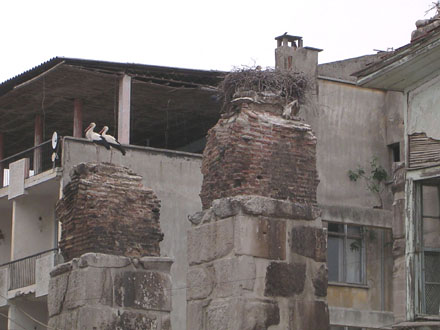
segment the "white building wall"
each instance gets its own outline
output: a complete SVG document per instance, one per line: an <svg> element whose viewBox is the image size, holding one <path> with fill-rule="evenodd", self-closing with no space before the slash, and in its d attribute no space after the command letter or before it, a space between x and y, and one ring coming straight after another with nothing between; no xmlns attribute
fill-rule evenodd
<svg viewBox="0 0 440 330"><path fill-rule="evenodd" d="M14 200L13 205L14 210L13 214L13 231L12 258L13 260L25 257L50 249L54 247L54 234L55 227L54 210L56 201L45 196L29 195Z"/></svg>

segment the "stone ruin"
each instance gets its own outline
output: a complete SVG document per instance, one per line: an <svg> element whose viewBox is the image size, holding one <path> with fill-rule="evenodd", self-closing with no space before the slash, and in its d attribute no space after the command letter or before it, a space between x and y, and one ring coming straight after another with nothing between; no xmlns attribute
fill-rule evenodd
<svg viewBox="0 0 440 330"><path fill-rule="evenodd" d="M436 10L436 14L432 17L428 19L423 19L417 20L415 24L417 29L413 31L411 35L411 42L412 42L422 37L431 31L439 27L440 25L440 2L434 3L433 1L433 5L429 11L433 10L434 9Z"/></svg>
<svg viewBox="0 0 440 330"><path fill-rule="evenodd" d="M68 262L57 266L51 273L48 297L49 326L54 329L118 329L122 330L147 329L170 330L171 292L171 284L170 269L173 261L168 258L161 258L159 244L163 237L159 222L160 202L152 190L143 187L140 177L127 168L105 163L88 163L76 166L71 174L71 181L65 186L63 199L57 204L56 213L63 227L60 245L63 256Z"/></svg>
<svg viewBox="0 0 440 330"><path fill-rule="evenodd" d="M62 224L62 234L60 244L60 249L66 261L79 257L88 252L94 252L135 257L160 255L159 243L164 238L160 229L159 218L160 202L154 192L150 189L142 187L142 177L137 175L127 168L105 163L96 164L89 163L77 165L71 173L71 180L64 189L64 197L58 202L56 207L57 217Z"/></svg>
<svg viewBox="0 0 440 330"><path fill-rule="evenodd" d="M202 164L203 182L200 196L204 209L190 217L192 228L188 231L187 318L187 330L254 329L324 330L329 328L329 318L327 302L327 241L316 200L316 192L318 181L316 166L316 139L309 125L297 119L281 118L284 112L282 95L240 90L230 101L230 109L209 132Z"/></svg>

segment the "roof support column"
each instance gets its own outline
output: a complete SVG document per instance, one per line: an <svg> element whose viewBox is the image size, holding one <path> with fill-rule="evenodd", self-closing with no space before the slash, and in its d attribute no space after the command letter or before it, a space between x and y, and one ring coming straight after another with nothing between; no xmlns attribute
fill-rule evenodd
<svg viewBox="0 0 440 330"><path fill-rule="evenodd" d="M118 114L118 139L121 144L130 144L130 121L131 89L131 77L125 74L121 78L119 82L119 91Z"/></svg>
<svg viewBox="0 0 440 330"><path fill-rule="evenodd" d="M1 188L3 187L4 173L4 165L1 161L4 157L4 137L3 133L0 132L0 189Z"/></svg>
<svg viewBox="0 0 440 330"><path fill-rule="evenodd" d="M82 136L83 131L82 118L82 101L79 99L74 99L74 105L73 126L73 137L77 138L81 138Z"/></svg>
<svg viewBox="0 0 440 330"><path fill-rule="evenodd" d="M43 142L43 124L42 117L39 113L35 116L34 131L34 147L37 146ZM39 148L35 148L34 150L33 165L34 175L41 173L42 169L42 149L41 147Z"/></svg>

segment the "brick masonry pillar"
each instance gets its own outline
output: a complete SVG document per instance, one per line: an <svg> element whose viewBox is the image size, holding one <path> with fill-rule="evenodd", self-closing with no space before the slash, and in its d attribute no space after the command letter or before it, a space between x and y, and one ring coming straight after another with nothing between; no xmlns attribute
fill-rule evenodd
<svg viewBox="0 0 440 330"><path fill-rule="evenodd" d="M283 119L272 111L271 106L248 102L241 104L239 111L228 118L224 118L209 132L202 167L204 178L201 195L204 210L190 217L192 228L188 231L187 318L187 329L198 330L242 329L325 330L329 328L329 318L327 302L327 241L316 204L316 190L318 182L315 156L316 140L309 125L302 122Z"/></svg>
<svg viewBox="0 0 440 330"><path fill-rule="evenodd" d="M127 168L105 163L88 163L79 165L72 170L70 182L65 186L63 199L57 204L56 214L62 225L62 235L60 246L63 256L68 262L57 266L51 273L48 296L49 326L55 329L122 329L126 330L145 329L170 330L171 292L170 268L173 260L166 258L161 258L159 244L163 237L160 229L159 216L160 202L152 190L143 187L140 177Z"/></svg>
<svg viewBox="0 0 440 330"><path fill-rule="evenodd" d="M61 251L66 261L70 260L88 252L94 252L135 257L160 255L159 242L164 238L160 228L159 219L160 202L153 191L142 186L142 178L127 168L107 163L88 163L76 166L71 173L71 180L64 189L64 198L58 202L56 209L57 218L62 224L62 232L60 244Z"/></svg>

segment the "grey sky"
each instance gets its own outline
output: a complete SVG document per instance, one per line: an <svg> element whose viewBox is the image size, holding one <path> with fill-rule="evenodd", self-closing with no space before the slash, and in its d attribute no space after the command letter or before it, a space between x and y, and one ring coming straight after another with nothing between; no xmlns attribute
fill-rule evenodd
<svg viewBox="0 0 440 330"><path fill-rule="evenodd" d="M6 80L56 56L202 69L229 70L234 66L249 65L274 66L275 37L286 32L290 34L304 36L304 45L324 49L320 56L320 63L338 60L373 53L373 49L396 48L408 43L416 20L431 17L434 11L424 16L434 0L371 0L367 1L353 0L292 0L288 1L230 0L215 1L203 0L169 0L145 1L127 0L121 1L79 0L74 1L56 0L25 1L21 0L8 1L2 0L0 6L1 51L0 56L0 81Z"/></svg>

